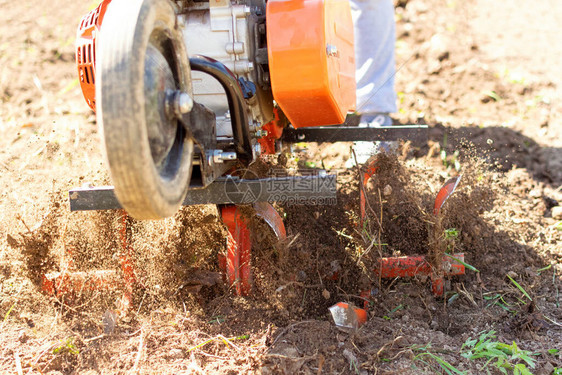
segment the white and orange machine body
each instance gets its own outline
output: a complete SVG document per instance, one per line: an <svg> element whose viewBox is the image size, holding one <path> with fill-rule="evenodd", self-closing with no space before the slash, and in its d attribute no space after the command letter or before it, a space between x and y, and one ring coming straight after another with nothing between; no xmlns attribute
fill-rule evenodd
<svg viewBox="0 0 562 375"><path fill-rule="evenodd" d="M251 243L247 220L236 205L252 203L257 216L263 219L281 240L286 236L282 219L270 203L278 200L276 192L262 190L272 182L296 187L313 185L317 190L283 190L283 194L312 201L319 193L336 198L336 176L324 172L311 176L246 179L236 174L236 169L244 169L262 154L280 152L280 143L393 140L416 137L422 128L414 126L393 127L389 130L340 125L356 105L353 25L349 0L102 0L98 6L82 18L77 31L76 60L80 85L88 106L95 111L108 168L114 186L74 188L69 195L71 211L123 209L121 274L100 269L91 277L78 271L44 275L43 290L50 294L59 295L90 289L113 288L123 280L125 308L131 305L134 286L143 273L135 271L128 239L128 215L138 219L161 219L175 214L182 204L217 204L228 231L226 252L219 256L219 265L229 286L237 295L248 295L251 288ZM362 218L365 210L362 196Z"/></svg>
<svg viewBox="0 0 562 375"><path fill-rule="evenodd" d="M261 86L272 91L272 95L255 101L273 100L294 127L331 125L343 123L347 113L355 109L355 70L353 32L349 1L345 0L271 0L264 4L265 10L249 1L212 0L201 2L176 2L177 18L188 55L203 55L221 62L237 76L258 84L258 70L265 70ZM88 105L95 111L95 60L96 38L107 10L111 10L111 0L104 0L98 7L84 17L78 28L76 55L80 84ZM194 100L203 104L216 111L219 119L228 111L224 91L217 81L202 72L192 72L192 77ZM252 117L264 125L273 119L273 103L263 103L263 109L256 103L250 103ZM264 22L255 21L259 17L264 18Z"/></svg>
<svg viewBox="0 0 562 375"><path fill-rule="evenodd" d="M279 152L278 141L286 127L299 128L341 124L355 105L355 81L354 40L349 0L216 0L204 1L182 0L104 0L81 20L77 35L76 60L80 84L87 103L96 112L111 175L119 201L134 217L148 219L168 217L178 209L188 190L207 186L227 171L227 165L236 161L248 166L259 154Z"/></svg>

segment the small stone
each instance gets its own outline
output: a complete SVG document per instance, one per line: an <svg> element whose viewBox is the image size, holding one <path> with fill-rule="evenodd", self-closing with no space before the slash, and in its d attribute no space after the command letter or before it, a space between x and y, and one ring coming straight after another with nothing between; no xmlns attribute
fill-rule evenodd
<svg viewBox="0 0 562 375"><path fill-rule="evenodd" d="M327 289L325 289L322 291L322 295L326 300L330 299L331 294L330 293Z"/></svg>
<svg viewBox="0 0 562 375"><path fill-rule="evenodd" d="M306 281L308 277L305 271L301 270L299 270L296 275L296 279L298 282L302 282Z"/></svg>
<svg viewBox="0 0 562 375"><path fill-rule="evenodd" d="M21 331L18 335L18 341L22 343L26 343L28 341L29 337L26 333L25 331Z"/></svg>
<svg viewBox="0 0 562 375"><path fill-rule="evenodd" d="M111 334L114 330L116 325L117 316L116 313L110 310L106 310L102 319L102 321L104 329L104 334L109 335L107 334Z"/></svg>
<svg viewBox="0 0 562 375"><path fill-rule="evenodd" d="M554 206L556 207L552 207L551 211L553 219L561 220L562 218L562 206Z"/></svg>
<svg viewBox="0 0 562 375"><path fill-rule="evenodd" d="M178 348L174 348L170 350L168 354L168 357L172 359L179 359L184 357L184 354L182 350Z"/></svg>
<svg viewBox="0 0 562 375"><path fill-rule="evenodd" d="M533 198L537 198L542 196L542 194L540 190L538 189L534 189L529 192L529 196Z"/></svg>
<svg viewBox="0 0 562 375"><path fill-rule="evenodd" d="M392 188L391 186L387 184L384 188L383 191L383 195L386 197L390 196L392 193Z"/></svg>
<svg viewBox="0 0 562 375"><path fill-rule="evenodd" d="M518 275L517 273L513 271L510 271L506 274L513 279L515 279Z"/></svg>
<svg viewBox="0 0 562 375"><path fill-rule="evenodd" d="M442 66L439 60L433 60L429 62L427 66L427 72L430 74L436 74L440 72L442 68Z"/></svg>
<svg viewBox="0 0 562 375"><path fill-rule="evenodd" d="M401 320L404 322L408 322L409 320L409 316L406 314L402 316Z"/></svg>

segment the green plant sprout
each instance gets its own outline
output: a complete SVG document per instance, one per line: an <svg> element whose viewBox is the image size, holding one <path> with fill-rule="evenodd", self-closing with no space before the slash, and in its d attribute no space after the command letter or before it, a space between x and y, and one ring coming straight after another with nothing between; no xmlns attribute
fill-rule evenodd
<svg viewBox="0 0 562 375"><path fill-rule="evenodd" d="M491 98L492 99L497 102L503 99L494 91L492 90L485 90L487 91L483 91L482 94L487 96Z"/></svg>
<svg viewBox="0 0 562 375"><path fill-rule="evenodd" d="M455 228L448 228L450 229L445 229L445 238L448 239L455 239L459 237L460 231Z"/></svg>
<svg viewBox="0 0 562 375"><path fill-rule="evenodd" d="M453 168L457 171L460 171L461 167L460 163L458 159L459 155L459 150L455 150L452 157L452 161L448 159L448 155L446 150L447 144L447 134L445 133L443 137L443 141L440 152L440 157L444 166L449 169L449 168Z"/></svg>
<svg viewBox="0 0 562 375"><path fill-rule="evenodd" d="M391 320L393 318L389 317L396 312L404 308L404 305L402 304L400 304L389 312L388 315L384 315L383 318L383 319L387 320Z"/></svg>
<svg viewBox="0 0 562 375"><path fill-rule="evenodd" d="M540 273L549 269L552 268L552 264L549 264L548 266L541 268L537 270L537 274L541 275L540 274Z"/></svg>
<svg viewBox="0 0 562 375"><path fill-rule="evenodd" d="M460 231L455 228L444 229L444 238L447 244L447 247L446 252L449 253L454 253L455 241L459 236L460 232Z"/></svg>
<svg viewBox="0 0 562 375"><path fill-rule="evenodd" d="M494 367L502 373L507 375L508 371L512 371L513 375L533 375L527 366L534 370L536 360L530 356L537 354L524 350L520 349L514 341L510 345L493 340L496 332L492 330L486 333L482 333L478 339L469 339L461 346L461 355L465 358L472 360L485 359L486 361L480 370L490 372L486 368L490 365Z"/></svg>
<svg viewBox="0 0 562 375"><path fill-rule="evenodd" d="M77 355L79 354L79 350L78 349L74 343L74 337L70 337L63 341L61 339L61 345L56 348L53 349L53 354L59 354L68 353L73 355Z"/></svg>

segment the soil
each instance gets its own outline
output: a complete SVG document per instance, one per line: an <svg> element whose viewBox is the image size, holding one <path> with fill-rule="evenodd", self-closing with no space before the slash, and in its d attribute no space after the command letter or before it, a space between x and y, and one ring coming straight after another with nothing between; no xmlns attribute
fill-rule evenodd
<svg viewBox="0 0 562 375"><path fill-rule="evenodd" d="M313 206L275 205L285 222L288 237L280 243L260 220L250 220L253 243L253 294L248 297L234 297L220 275L218 256L226 251L226 232L215 205L184 207L171 219L139 223L115 211L70 213L67 190L84 184L103 185L109 182L99 145L95 117L85 103L77 83L73 47L76 24L96 2L58 1L56 9L46 9L42 1L0 2L0 272L0 373L83 374L141 373L242 374L404 374L514 372L513 365L525 366L532 374L551 374L562 367L562 313L559 294L562 271L562 226L557 208L562 202L562 77L558 68L562 53L559 1L547 0L528 6L527 2L404 0L396 1L398 113L394 115L396 123L429 124L428 144L403 143L397 156L381 154L372 158L379 168L362 188L362 171L343 168L351 144L300 145L301 151L262 161L252 171L262 177L277 163L285 170L320 166L338 174L337 205ZM426 255L436 270L445 253L464 253L465 275L445 278L445 297L433 297L430 277L381 279L375 270L382 256ZM41 292L43 276L55 272L90 272L110 269L117 277L114 289L105 292L80 290L62 299ZM491 340L531 352L532 365L514 357L503 369L488 357L469 360L469 341L488 333ZM368 321L355 331L336 328L327 308L341 301L368 308ZM432 213L435 196L446 180L461 175L460 183L437 217ZM359 196L363 189L367 199L366 219L361 220ZM134 269L132 275L121 270L125 258ZM131 291L126 286L130 276L137 282ZM251 208L243 208L244 215L252 216ZM130 291L132 306L124 304Z"/></svg>

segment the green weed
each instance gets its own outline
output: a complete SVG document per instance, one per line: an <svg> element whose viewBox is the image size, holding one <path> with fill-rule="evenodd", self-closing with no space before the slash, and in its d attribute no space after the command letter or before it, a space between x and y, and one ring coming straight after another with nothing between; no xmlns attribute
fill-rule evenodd
<svg viewBox="0 0 562 375"><path fill-rule="evenodd" d="M415 356L413 360L415 361L419 361L425 364L430 367L432 367L432 365L426 361L421 358L428 357L434 360L441 368L446 374L451 375L457 374L458 375L464 375L467 373L458 369L448 362L434 353L430 352L431 343L427 343L429 344L423 346L413 345L409 348L415 352L422 352Z"/></svg>
<svg viewBox="0 0 562 375"><path fill-rule="evenodd" d="M442 358L434 354L429 352L425 352L420 354L415 357L414 356L414 361L419 360L424 363L430 366L432 366L430 364L420 359L423 356L428 356L437 362L441 368L445 371L446 374L451 375L456 374L461 375L465 375L466 373L465 371L461 371Z"/></svg>
<svg viewBox="0 0 562 375"><path fill-rule="evenodd" d="M63 341L61 339L61 345L53 349L53 354L61 354L68 353L73 355L77 355L79 354L79 350L74 343L74 337L70 337Z"/></svg>
<svg viewBox="0 0 562 375"><path fill-rule="evenodd" d="M521 287L521 285L516 282L513 278L508 275L506 275L511 281L523 294L526 297L531 301L532 301L532 299L529 295L525 290L525 289Z"/></svg>
<svg viewBox="0 0 562 375"><path fill-rule="evenodd" d="M444 237L446 244L447 242L447 247L446 252L449 253L454 253L455 249L455 242L458 237L459 237L460 231L455 228L444 229Z"/></svg>
<svg viewBox="0 0 562 375"><path fill-rule="evenodd" d="M488 293L483 295L483 298L488 301L490 301L486 306L486 308L492 306L492 305L496 305L510 313L514 313L515 311L510 308L515 305L509 303L504 299L502 295L498 293L491 295L490 294L492 293Z"/></svg>
<svg viewBox="0 0 562 375"><path fill-rule="evenodd" d="M541 275L540 274L540 273L549 269L552 268L552 264L549 264L548 266L541 268L537 270L537 274Z"/></svg>
<svg viewBox="0 0 562 375"><path fill-rule="evenodd" d="M404 308L404 305L402 304L400 304L389 312L388 315L383 316L383 319L387 320L391 320L392 319L391 316L392 315L396 312Z"/></svg>
<svg viewBox="0 0 562 375"><path fill-rule="evenodd" d="M445 229L445 238L448 239L455 239L459 237L460 231L455 228L448 228L450 229Z"/></svg>
<svg viewBox="0 0 562 375"><path fill-rule="evenodd" d="M495 331L492 330L486 333L482 333L478 339L468 339L461 348L461 355L470 360L477 360L482 359L486 361L480 370L483 371L489 366L493 366L502 373L507 375L509 370L515 375L532 375L531 371L527 368L528 365L531 369L535 369L535 359L531 357L534 353L519 348L514 341L511 345L495 341Z"/></svg>
<svg viewBox="0 0 562 375"><path fill-rule="evenodd" d="M449 168L453 168L457 171L460 171L461 167L460 163L458 159L459 155L459 150L455 150L452 156L448 156L446 148L447 148L447 143L448 137L446 132L443 137L443 140L440 152L440 157L444 166L449 169Z"/></svg>
<svg viewBox="0 0 562 375"><path fill-rule="evenodd" d="M488 91L484 91L482 94L487 96L491 98L492 99L497 102L498 101L502 100L502 99L495 91L491 90L486 90Z"/></svg>
<svg viewBox="0 0 562 375"><path fill-rule="evenodd" d="M467 263L462 260L450 255L450 254L445 253L444 255L450 258L463 265L467 268L475 272L480 272L478 269L471 265Z"/></svg>

